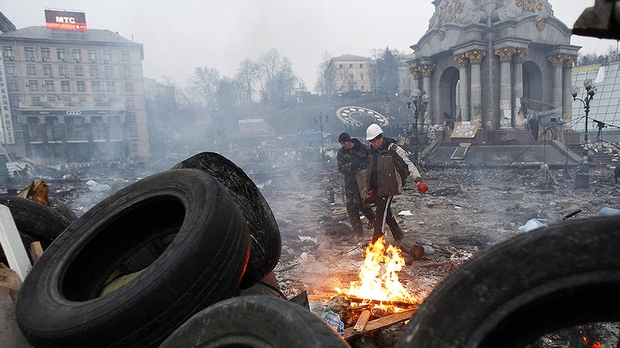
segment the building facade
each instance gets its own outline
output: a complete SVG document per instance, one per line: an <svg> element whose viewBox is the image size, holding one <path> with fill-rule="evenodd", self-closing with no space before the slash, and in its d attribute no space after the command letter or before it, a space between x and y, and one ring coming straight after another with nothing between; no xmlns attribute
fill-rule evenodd
<svg viewBox="0 0 620 348"><path fill-rule="evenodd" d="M120 159L138 159L148 157L150 152L142 68L143 45L129 40L109 30L91 29L79 32L54 30L35 26L7 32L0 35L1 61L3 91L3 125L0 139L9 154L19 157L43 158L74 162Z"/></svg>
<svg viewBox="0 0 620 348"><path fill-rule="evenodd" d="M411 46L415 53L415 58L409 61L410 70L414 78L414 85L430 96L430 103L419 123L424 126L443 124L447 115L453 120L478 121L482 129L492 131L522 129L525 121L521 114L523 107L539 112L556 112L553 118L559 121L570 122L572 110L571 85L571 70L580 48L570 44L571 30L553 15L551 4L547 0L525 1L516 0L483 2L472 0L435 0L434 4L436 9L430 21L428 30L416 44Z"/></svg>
<svg viewBox="0 0 620 348"><path fill-rule="evenodd" d="M334 84L336 93L344 93L353 91L368 92L372 92L374 88L371 77L370 58L347 54L341 56L332 58L332 64L334 71Z"/></svg>

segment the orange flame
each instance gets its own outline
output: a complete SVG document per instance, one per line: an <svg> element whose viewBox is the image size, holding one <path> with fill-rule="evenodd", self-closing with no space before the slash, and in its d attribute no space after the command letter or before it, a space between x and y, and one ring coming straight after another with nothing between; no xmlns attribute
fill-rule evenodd
<svg viewBox="0 0 620 348"><path fill-rule="evenodd" d="M369 243L366 249L365 259L359 271L359 281L352 282L349 289L336 289L338 293L344 294L348 296L371 300L382 301L400 301L412 303L416 302L415 297L409 294L399 280L398 274L402 269L405 264L405 259L400 255L402 250L392 245L386 245L384 238L380 237L374 244Z"/></svg>
<svg viewBox="0 0 620 348"><path fill-rule="evenodd" d="M601 348L601 343L598 341L592 342L591 344L591 339L585 336L584 332L581 330L579 330L580 334L581 334L585 344L590 348Z"/></svg>

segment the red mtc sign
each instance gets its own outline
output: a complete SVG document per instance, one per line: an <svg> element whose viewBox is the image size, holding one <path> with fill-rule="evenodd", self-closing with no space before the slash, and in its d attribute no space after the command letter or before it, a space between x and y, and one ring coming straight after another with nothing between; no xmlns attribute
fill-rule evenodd
<svg viewBox="0 0 620 348"><path fill-rule="evenodd" d="M54 30L65 30L82 31L86 31L87 29L85 18L85 13L79 12L53 11L55 10L45 10L46 24L46 28Z"/></svg>

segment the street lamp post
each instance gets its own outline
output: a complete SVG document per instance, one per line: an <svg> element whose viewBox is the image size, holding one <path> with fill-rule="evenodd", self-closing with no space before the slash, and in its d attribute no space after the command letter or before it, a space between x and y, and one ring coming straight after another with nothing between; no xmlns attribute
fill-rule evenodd
<svg viewBox="0 0 620 348"><path fill-rule="evenodd" d="M415 140L414 149L414 163L417 164L418 160L418 120L420 113L425 110L429 102L429 97L424 92L417 88L413 90L412 95L413 103L408 101L407 106L409 108L413 108L414 118L414 142Z"/></svg>
<svg viewBox="0 0 620 348"><path fill-rule="evenodd" d="M328 123L328 117L327 115L323 116L321 111L319 115L315 120L315 123L318 123L320 127L321 147L321 163L324 163L325 159L324 141L323 136L324 124L324 120L322 119L325 119L325 123Z"/></svg>
<svg viewBox="0 0 620 348"><path fill-rule="evenodd" d="M586 79L583 83L586 91L586 95L585 100L577 97L580 91L580 88L576 86L572 88L572 94L573 100L577 100L581 101L584 106L585 116L585 125L584 142L587 143L588 141L588 117L590 109L590 102L593 98L597 91L597 88L593 84L591 79Z"/></svg>

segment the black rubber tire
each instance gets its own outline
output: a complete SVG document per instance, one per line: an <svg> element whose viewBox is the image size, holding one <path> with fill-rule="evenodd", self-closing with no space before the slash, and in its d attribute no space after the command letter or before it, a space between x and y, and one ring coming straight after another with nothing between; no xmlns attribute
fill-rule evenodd
<svg viewBox="0 0 620 348"><path fill-rule="evenodd" d="M255 295L237 297L219 302L193 316L173 333L170 337L163 342L160 348L219 347L286 347L307 348L350 347L346 341L336 332L315 315L297 304L275 297Z"/></svg>
<svg viewBox="0 0 620 348"><path fill-rule="evenodd" d="M7 206L10 211L18 231L26 249L29 250L31 242L37 241L41 242L43 250L69 226L73 221L68 219L56 210L37 202L24 198L8 195L0 195L0 204ZM0 247L0 262L6 262L6 256Z"/></svg>
<svg viewBox="0 0 620 348"><path fill-rule="evenodd" d="M274 286L265 282L261 281L250 288L241 290L240 295L243 296L247 296L258 295L267 296L278 297L282 299L287 300L286 296L282 292L281 290Z"/></svg>
<svg viewBox="0 0 620 348"><path fill-rule="evenodd" d="M269 205L258 188L242 169L222 155L211 152L204 152L195 155L175 165L173 169L189 168L200 169L214 176L229 192L244 216L251 236L250 259L248 266L242 280L241 289L246 289L257 283L275 268L279 260L281 251L281 237L277 223Z"/></svg>
<svg viewBox="0 0 620 348"><path fill-rule="evenodd" d="M20 290L16 305L16 319L27 340L36 347L155 347L191 316L212 304L238 294L240 281L249 257L249 234L242 215L222 185L211 176L199 170L171 170L147 177L129 185L100 202L79 218L54 241L28 274ZM124 275L138 270L125 267L144 251L159 245L163 251L137 277L116 290L104 296L98 295L116 270L123 270Z"/></svg>
<svg viewBox="0 0 620 348"><path fill-rule="evenodd" d="M620 321L620 216L569 220L514 237L474 256L442 281L422 303L399 336L396 347L434 347L521 347L552 331L594 321Z"/></svg>
<svg viewBox="0 0 620 348"><path fill-rule="evenodd" d="M65 203L64 203L53 197L48 198L48 206L52 209L58 212L67 219L72 222L76 220L77 220L78 217L76 213Z"/></svg>

